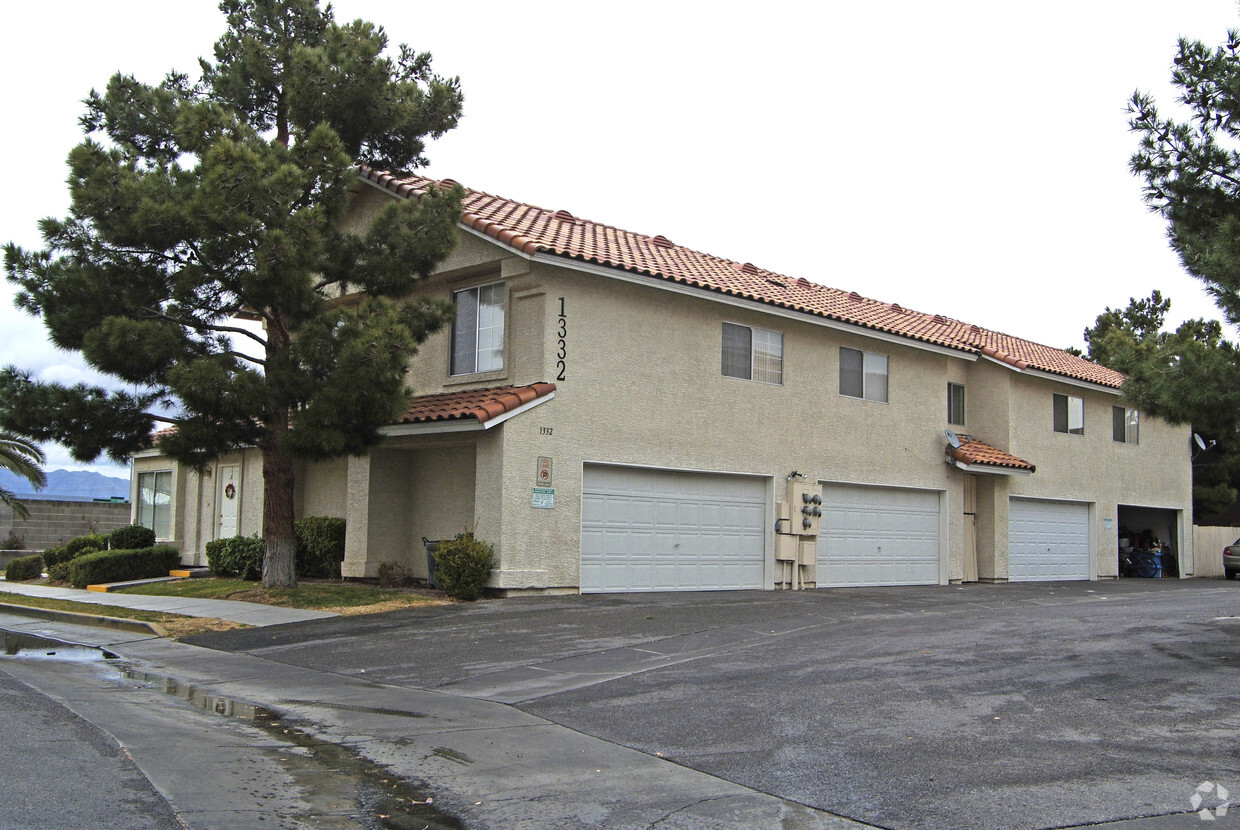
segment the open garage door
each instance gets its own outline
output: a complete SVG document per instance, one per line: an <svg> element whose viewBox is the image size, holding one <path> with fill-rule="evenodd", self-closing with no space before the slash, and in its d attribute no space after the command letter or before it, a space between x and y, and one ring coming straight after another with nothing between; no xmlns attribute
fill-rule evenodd
<svg viewBox="0 0 1240 830"><path fill-rule="evenodd" d="M1083 503L1012 498L1009 503L1009 581L1053 581L1088 580L1090 576L1089 504Z"/></svg>
<svg viewBox="0 0 1240 830"><path fill-rule="evenodd" d="M817 583L819 587L874 586L940 584L940 496L939 491L827 483L823 493L823 515L817 553Z"/></svg>
<svg viewBox="0 0 1240 830"><path fill-rule="evenodd" d="M757 589L763 588L769 482L759 477L594 465L585 465L583 482L580 586L582 593L699 590Z"/></svg>

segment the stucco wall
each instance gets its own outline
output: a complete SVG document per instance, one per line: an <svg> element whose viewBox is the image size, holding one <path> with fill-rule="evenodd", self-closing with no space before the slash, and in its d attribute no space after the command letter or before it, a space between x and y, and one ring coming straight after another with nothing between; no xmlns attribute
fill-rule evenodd
<svg viewBox="0 0 1240 830"><path fill-rule="evenodd" d="M348 458L339 458L330 461L299 464L296 474L295 514L298 518L309 516L322 516L345 518L348 480Z"/></svg>
<svg viewBox="0 0 1240 830"><path fill-rule="evenodd" d="M1137 445L1114 441L1112 429L1112 407L1125 405L1121 396L1061 383L1046 381L1011 384L1012 453L1037 463L1037 474L1012 481L1010 495L1086 502L1092 506L1093 532L1097 541L1098 576L1117 576L1119 505L1178 510L1177 554L1185 573L1192 573L1190 430L1189 426L1174 426L1142 413ZM1052 395L1056 393L1082 398L1085 406L1084 435L1054 432Z"/></svg>

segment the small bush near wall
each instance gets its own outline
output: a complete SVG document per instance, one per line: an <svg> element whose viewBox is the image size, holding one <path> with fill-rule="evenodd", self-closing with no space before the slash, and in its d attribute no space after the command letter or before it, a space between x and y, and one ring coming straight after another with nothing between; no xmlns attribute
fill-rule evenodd
<svg viewBox="0 0 1240 830"><path fill-rule="evenodd" d="M18 535L11 528L6 538L0 544L0 550L25 550L25 537Z"/></svg>
<svg viewBox="0 0 1240 830"><path fill-rule="evenodd" d="M10 562L5 571L5 580L13 582L30 580L40 578L43 571L43 561L41 556L37 554L31 556L21 557Z"/></svg>
<svg viewBox="0 0 1240 830"><path fill-rule="evenodd" d="M321 517L305 517L294 522L294 532L296 547L296 572L299 577L322 578L341 578L341 567L345 554L345 542L346 520L341 518Z"/></svg>
<svg viewBox="0 0 1240 830"><path fill-rule="evenodd" d="M88 585L165 576L180 563L180 552L177 548L166 545L138 550L122 550L100 551L76 557L69 563L70 581L75 588L84 588Z"/></svg>
<svg viewBox="0 0 1240 830"><path fill-rule="evenodd" d="M469 601L475 600L481 596L490 572L497 565L492 545L476 538L472 533L466 533L453 539L440 542L434 554L437 569L436 581L449 597Z"/></svg>
<svg viewBox="0 0 1240 830"><path fill-rule="evenodd" d="M100 537L81 537L81 540L73 540L78 544L73 544L74 552L70 552L69 546L48 548L42 554L44 563L49 579L53 582L66 583L70 581L70 564L73 559L87 554L96 552L101 549L94 546Z"/></svg>
<svg viewBox="0 0 1240 830"><path fill-rule="evenodd" d="M88 550L95 551L100 551L108 549L108 540L106 536L95 534L89 534L72 539L64 546L72 559Z"/></svg>
<svg viewBox="0 0 1240 830"><path fill-rule="evenodd" d="M140 525L131 525L113 530L108 535L108 547L115 550L129 550L149 548L155 545L156 537L153 529Z"/></svg>
<svg viewBox="0 0 1240 830"><path fill-rule="evenodd" d="M237 537L215 540L207 543L206 548L208 567L216 576L234 576L240 579L254 581L261 578L265 548L265 540L260 537Z"/></svg>
<svg viewBox="0 0 1240 830"><path fill-rule="evenodd" d="M52 547L44 550L42 556L45 564L48 568L63 563L67 563L72 557L66 547Z"/></svg>
<svg viewBox="0 0 1240 830"><path fill-rule="evenodd" d="M378 582L381 588L404 587L414 584L414 577L406 566L396 561L381 562L378 567Z"/></svg>

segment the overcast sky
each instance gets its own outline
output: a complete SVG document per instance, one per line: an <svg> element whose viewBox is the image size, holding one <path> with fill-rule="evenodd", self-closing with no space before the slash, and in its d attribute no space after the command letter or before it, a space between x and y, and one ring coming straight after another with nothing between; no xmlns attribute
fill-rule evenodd
<svg viewBox="0 0 1240 830"><path fill-rule="evenodd" d="M336 19L366 18L385 27L392 41L433 53L439 74L460 76L466 102L460 127L430 147L431 176L638 232L663 235L681 245L923 311L941 314L1059 347L1083 345L1081 332L1102 310L1159 289L1173 300L1172 319L1218 315L1199 283L1187 276L1166 244L1164 222L1147 211L1126 164L1137 142L1127 129L1125 103L1136 88L1171 104L1170 64L1178 35L1218 44L1240 20L1235 0L1002 3L989 2L674 2L438 2L338 0ZM0 80L7 123L0 132L10 194L0 205L0 240L38 248L37 220L67 212L64 159L81 137L77 124L84 95L119 70L156 84L170 68L193 73L225 26L212 0L44 0L27 4L5 3L0 21ZM16 364L47 380L97 380L77 358L48 345L41 324L12 308L12 285L0 284L0 366ZM62 450L49 446L49 469L77 467ZM127 476L126 469L100 465L98 471Z"/></svg>

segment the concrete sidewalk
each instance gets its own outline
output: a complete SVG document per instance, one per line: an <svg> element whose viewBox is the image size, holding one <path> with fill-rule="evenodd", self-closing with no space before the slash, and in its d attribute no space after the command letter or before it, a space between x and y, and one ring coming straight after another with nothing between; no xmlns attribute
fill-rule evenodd
<svg viewBox="0 0 1240 830"><path fill-rule="evenodd" d="M278 712L281 721L323 741L342 746L434 794L434 806L458 817L470 830L568 830L577 828L730 830L741 827L757 830L857 830L870 827L575 731L510 706L294 666L245 654L227 653L156 638L60 623L49 623L0 612L0 629L102 648L116 654L156 689L164 679L173 680L181 697L215 700L215 711L224 711L218 701L250 702ZM130 747L137 764L143 765L142 747Z"/></svg>
<svg viewBox="0 0 1240 830"><path fill-rule="evenodd" d="M5 593L39 597L195 617L213 618L237 622L256 627L260 627L331 618L339 615L328 612L272 606L240 601L111 593L8 582L0 579L0 602L3 602Z"/></svg>

